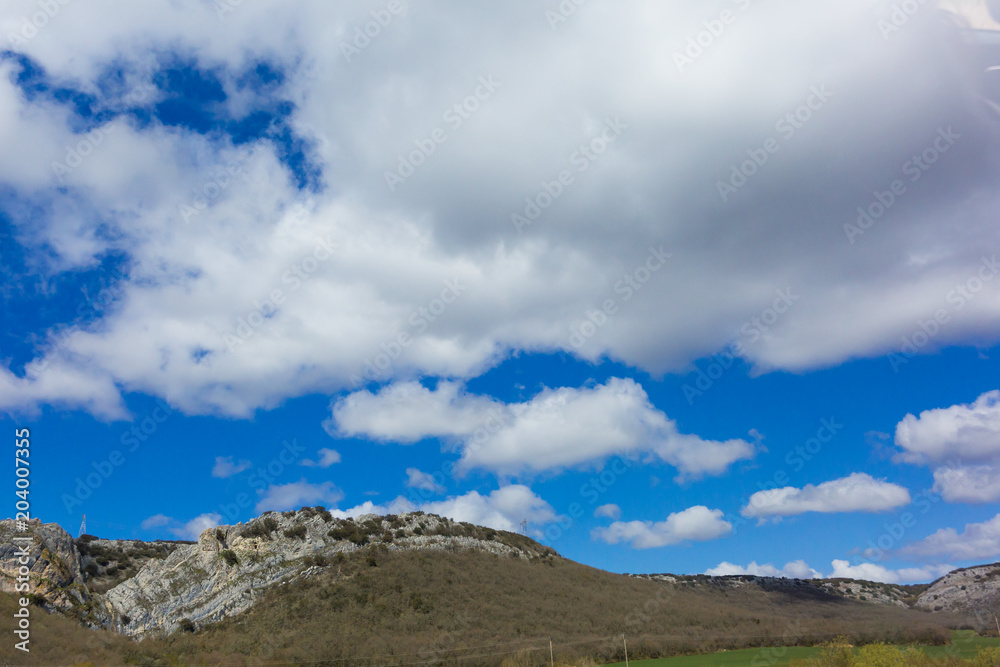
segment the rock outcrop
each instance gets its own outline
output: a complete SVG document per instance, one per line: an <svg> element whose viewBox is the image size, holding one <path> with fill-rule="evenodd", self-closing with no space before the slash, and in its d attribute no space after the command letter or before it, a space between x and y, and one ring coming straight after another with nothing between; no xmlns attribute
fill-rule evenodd
<svg viewBox="0 0 1000 667"><path fill-rule="evenodd" d="M988 613L989 621L993 621L992 616L1000 607L1000 562L955 570L932 583L928 589L920 596L915 605L919 608L932 611L954 611L976 613Z"/></svg>
<svg viewBox="0 0 1000 667"><path fill-rule="evenodd" d="M324 508L305 508L297 512L271 513L237 526L221 526L203 531L196 543L147 543L130 540L101 540L87 536L75 541L57 524L30 523L33 545L29 556L32 592L44 598L44 606L73 616L90 625L104 627L138 638L157 632L172 632L182 625L202 625L245 611L269 588L299 577L308 577L344 558L344 554L362 549L480 550L502 557L551 558L555 552L523 536L418 513L384 517L368 515L352 519L336 519ZM18 564L9 538L0 547L0 571L3 575L2 590L13 593ZM3 521L0 528L12 537L14 522Z"/></svg>

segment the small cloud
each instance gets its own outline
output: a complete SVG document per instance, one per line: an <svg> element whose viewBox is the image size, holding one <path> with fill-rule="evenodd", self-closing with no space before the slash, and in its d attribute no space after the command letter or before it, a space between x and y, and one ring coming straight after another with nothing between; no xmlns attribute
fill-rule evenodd
<svg viewBox="0 0 1000 667"><path fill-rule="evenodd" d="M326 448L322 448L318 452L320 456L318 462L310 459L303 459L300 463L300 465L308 467L328 468L332 465L340 462L341 458L340 454L334 450Z"/></svg>
<svg viewBox="0 0 1000 667"><path fill-rule="evenodd" d="M233 476L252 467L252 463L242 459L238 463L234 463L233 457L222 457L220 456L215 458L215 463L212 470L212 476L218 478L228 478Z"/></svg>
<svg viewBox="0 0 1000 667"><path fill-rule="evenodd" d="M713 510L703 506L694 506L685 510L670 514L665 521L655 523L648 521L615 522L608 527L592 531L592 537L610 544L627 542L635 549L647 549L674 545L690 541L708 541L732 534L732 525L723 518L723 512L717 509Z"/></svg>
<svg viewBox="0 0 1000 667"><path fill-rule="evenodd" d="M281 485L272 485L263 492L263 496L257 504L255 508L257 512L274 511L285 511L307 506L323 505L334 506L343 498L343 493L330 482L319 484L312 484L303 479L297 482Z"/></svg>
<svg viewBox="0 0 1000 667"><path fill-rule="evenodd" d="M445 493L445 487L436 481L435 477L431 474L423 472L415 468L409 468L405 471L408 477L406 484L407 488L412 488L429 491L438 494Z"/></svg>
<svg viewBox="0 0 1000 667"><path fill-rule="evenodd" d="M621 516L621 510L619 506L615 504L606 504L596 508L594 515L596 517L603 517L615 520L619 519Z"/></svg>
<svg viewBox="0 0 1000 667"><path fill-rule="evenodd" d="M148 530L152 528L165 526L174 521L172 518L162 514L158 514L145 519L141 524L141 529Z"/></svg>
<svg viewBox="0 0 1000 667"><path fill-rule="evenodd" d="M219 513L204 513L185 523L179 521L171 517L161 514L154 515L141 522L141 527L145 530L165 527L174 536L183 540L197 540L203 531L220 525L222 517Z"/></svg>

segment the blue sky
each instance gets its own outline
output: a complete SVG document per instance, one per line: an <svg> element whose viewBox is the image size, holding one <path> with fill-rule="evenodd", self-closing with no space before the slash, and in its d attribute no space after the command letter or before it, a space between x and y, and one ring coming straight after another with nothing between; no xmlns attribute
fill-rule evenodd
<svg viewBox="0 0 1000 667"><path fill-rule="evenodd" d="M68 4L42 22L32 2L13 3L0 18L7 44L0 60L0 231L3 313L0 420L32 432L32 511L75 534L85 512L89 532L106 537L193 539L205 528L304 505L325 505L342 516L421 509L512 531L521 527L570 558L612 571L847 576L912 583L1000 556L1000 350L995 211L999 122L968 52L939 54L944 27L930 9L889 31L890 4L840 3L828 15L787 2L769 10L741 1L671 9L638 0L616 8L587 5L568 15L524 4L481 16L437 2L423 7L305 3L263 9L197 2L153 3L149 12L118 11L95 31L80 30L69 14L96 11ZM988 14L969 10L965 30L1000 29ZM492 31L499 23L522 35L517 49ZM792 24L810 39L790 44L776 40ZM835 55L849 36L857 48L851 60ZM902 76L917 63L925 77Z"/></svg>

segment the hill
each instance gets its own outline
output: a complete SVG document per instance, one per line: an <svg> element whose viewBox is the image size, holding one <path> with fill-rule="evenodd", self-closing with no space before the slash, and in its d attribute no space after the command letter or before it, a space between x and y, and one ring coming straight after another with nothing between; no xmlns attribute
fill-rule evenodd
<svg viewBox="0 0 1000 667"><path fill-rule="evenodd" d="M30 567L37 593L32 640L34 664L110 663L163 664L253 664L256 660L348 664L497 664L505 653L533 650L543 658L551 635L558 655L621 659L621 632L628 634L631 658L757 646L817 643L843 633L859 643L873 640L943 642L951 629L970 622L962 615L860 601L806 582L746 581L734 586L735 578L667 579L613 574L572 562L527 537L422 514L337 520L320 507L265 516L244 524L204 531L196 544L68 539L57 526L34 523L37 556ZM26 664L9 646L0 646L0 657L16 664ZM7 552L0 552L0 571L10 572ZM2 614L12 610L13 601L3 595ZM12 527L0 522L0 537Z"/></svg>

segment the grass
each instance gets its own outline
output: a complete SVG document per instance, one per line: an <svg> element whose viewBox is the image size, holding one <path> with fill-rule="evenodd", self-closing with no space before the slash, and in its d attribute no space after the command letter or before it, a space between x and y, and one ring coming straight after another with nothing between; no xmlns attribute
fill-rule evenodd
<svg viewBox="0 0 1000 667"><path fill-rule="evenodd" d="M708 654L672 657L648 660L630 660L629 665L640 667L743 667L750 664L771 667L783 667L795 660L805 660L819 658L824 651L821 647L775 647L738 650ZM956 657L970 661L983 649L1000 647L1000 638L979 636L972 630L960 630L953 633L951 644L939 646L917 646L926 656L934 658ZM610 664L606 667L624 667L625 662Z"/></svg>
<svg viewBox="0 0 1000 667"><path fill-rule="evenodd" d="M761 648L736 650L710 654L684 656L647 660L630 660L629 666L635 665L639 667L745 667L750 664L771 667L780 667L787 664L794 659L806 659L819 656L823 649L816 647L763 647ZM613 663L613 667L624 667L625 663Z"/></svg>

